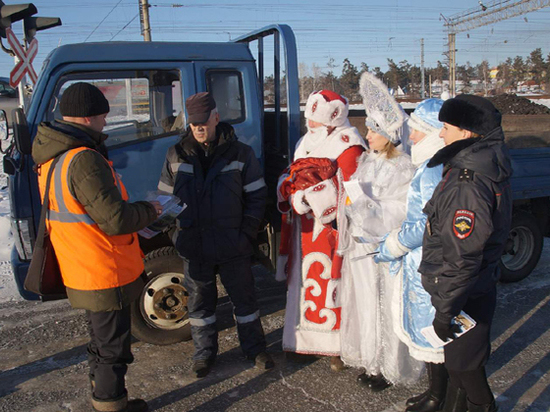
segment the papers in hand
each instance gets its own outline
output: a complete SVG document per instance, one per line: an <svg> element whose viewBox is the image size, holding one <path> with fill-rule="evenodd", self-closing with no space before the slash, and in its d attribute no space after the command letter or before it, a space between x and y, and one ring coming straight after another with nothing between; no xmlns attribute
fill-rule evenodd
<svg viewBox="0 0 550 412"><path fill-rule="evenodd" d="M163 208L161 215L158 216L157 220L147 227L139 231L138 234L144 238L149 239L155 236L171 225L179 214L188 206L184 203L183 205L179 205L179 200L176 196L170 195L160 194L150 200L155 200L159 202Z"/></svg>
<svg viewBox="0 0 550 412"><path fill-rule="evenodd" d="M461 328L461 332L455 334L457 338L461 336L476 326L475 320L473 319L463 311L461 311L460 314L453 318L452 323L457 325ZM435 348L439 348L453 341L449 340L445 342L440 339L437 335L432 325L428 326L430 327L426 327L421 330L422 334L431 345Z"/></svg>

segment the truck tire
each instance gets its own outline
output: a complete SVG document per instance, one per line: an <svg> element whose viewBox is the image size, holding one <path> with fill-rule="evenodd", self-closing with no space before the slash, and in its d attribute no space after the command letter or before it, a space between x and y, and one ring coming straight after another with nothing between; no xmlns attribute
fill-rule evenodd
<svg viewBox="0 0 550 412"><path fill-rule="evenodd" d="M167 345L191 339L191 330L188 318L187 303L188 294L183 285L184 276L182 259L177 253L174 247L163 247L150 252L145 258L145 272L147 276L147 282L138 300L132 304L132 335L141 341L156 345Z"/></svg>
<svg viewBox="0 0 550 412"><path fill-rule="evenodd" d="M507 283L520 281L528 276L537 265L541 255L543 244L543 236L537 220L534 216L526 212L519 212L513 215L511 228L500 263L501 273L501 282Z"/></svg>

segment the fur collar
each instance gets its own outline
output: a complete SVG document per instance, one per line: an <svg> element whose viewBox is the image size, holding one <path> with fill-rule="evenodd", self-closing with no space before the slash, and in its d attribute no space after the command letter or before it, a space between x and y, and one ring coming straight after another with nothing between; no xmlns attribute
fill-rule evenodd
<svg viewBox="0 0 550 412"><path fill-rule="evenodd" d="M444 147L437 152L428 163L427 167L432 168L442 164L444 165L457 155L461 151L470 146L480 141L481 137L471 138L456 141L450 145Z"/></svg>

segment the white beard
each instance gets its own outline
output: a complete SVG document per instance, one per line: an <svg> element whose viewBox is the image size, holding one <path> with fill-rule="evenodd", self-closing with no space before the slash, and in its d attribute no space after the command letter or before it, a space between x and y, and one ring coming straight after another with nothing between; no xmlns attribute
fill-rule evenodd
<svg viewBox="0 0 550 412"><path fill-rule="evenodd" d="M302 143L305 149L306 155L310 153L315 149L324 143L328 137L328 128L325 126L318 127L316 128L312 128L307 125L308 132L304 137Z"/></svg>

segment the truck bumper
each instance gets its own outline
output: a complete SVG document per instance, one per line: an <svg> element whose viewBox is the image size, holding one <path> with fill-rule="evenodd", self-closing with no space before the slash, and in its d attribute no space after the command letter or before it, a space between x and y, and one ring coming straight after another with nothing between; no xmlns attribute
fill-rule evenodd
<svg viewBox="0 0 550 412"><path fill-rule="evenodd" d="M39 296L31 292L26 291L24 288L24 283L30 263L31 262L25 261L21 261L18 253L14 246L11 253L11 263L14 276L17 287L20 294L24 299L29 300L40 300Z"/></svg>

